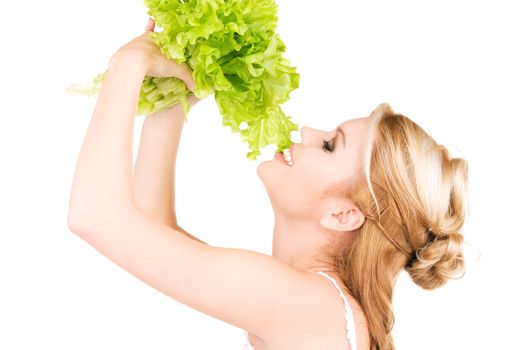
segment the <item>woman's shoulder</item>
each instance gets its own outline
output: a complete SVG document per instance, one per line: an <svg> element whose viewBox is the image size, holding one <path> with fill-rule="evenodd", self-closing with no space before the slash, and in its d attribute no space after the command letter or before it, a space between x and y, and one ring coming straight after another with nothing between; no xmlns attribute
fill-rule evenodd
<svg viewBox="0 0 525 350"><path fill-rule="evenodd" d="M346 331L346 327L353 324L355 331L350 334L355 334L358 349L369 349L369 334L367 324L366 317L362 308L358 302L347 289L342 280L338 275L332 272L323 272L324 274L330 276L342 292L340 294L337 288L333 284L331 280L329 284L327 278L319 273L315 273L319 276L316 277L318 288L322 288L326 294L326 305L325 310L327 318L332 319L331 327L338 329L342 328ZM351 311L347 314L341 294L348 301ZM353 322L346 320L351 317L353 318ZM346 333L342 336L346 340Z"/></svg>
<svg viewBox="0 0 525 350"><path fill-rule="evenodd" d="M271 340L261 339L251 336L256 349L258 344L260 349L279 349L292 346L304 349L317 349L321 348L340 349L348 348L347 331L347 316L344 302L335 286L325 277L315 273L308 272L311 287L317 290L318 300L305 300L305 308L311 308L311 305L318 305L316 317L307 319L297 314L297 323L289 324L285 332L280 333L279 337ZM358 349L369 349L369 337L364 314L361 308L355 299L346 289L339 278L333 273L327 273L340 287L350 306L355 328Z"/></svg>

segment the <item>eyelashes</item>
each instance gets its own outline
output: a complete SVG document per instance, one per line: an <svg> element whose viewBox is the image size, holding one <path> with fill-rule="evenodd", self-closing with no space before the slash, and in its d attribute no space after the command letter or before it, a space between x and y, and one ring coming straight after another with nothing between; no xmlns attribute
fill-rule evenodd
<svg viewBox="0 0 525 350"><path fill-rule="evenodd" d="M330 139L332 140L323 140L323 149L328 152L330 153L333 152L333 151L335 147L334 142L335 138Z"/></svg>

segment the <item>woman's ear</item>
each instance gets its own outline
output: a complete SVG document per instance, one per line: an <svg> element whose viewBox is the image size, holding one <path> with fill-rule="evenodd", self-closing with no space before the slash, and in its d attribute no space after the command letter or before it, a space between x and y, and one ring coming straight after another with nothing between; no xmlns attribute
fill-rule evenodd
<svg viewBox="0 0 525 350"><path fill-rule="evenodd" d="M365 219L364 215L354 203L347 199L334 199L331 206L326 211L321 218L320 225L327 229L337 231L352 231L361 227Z"/></svg>

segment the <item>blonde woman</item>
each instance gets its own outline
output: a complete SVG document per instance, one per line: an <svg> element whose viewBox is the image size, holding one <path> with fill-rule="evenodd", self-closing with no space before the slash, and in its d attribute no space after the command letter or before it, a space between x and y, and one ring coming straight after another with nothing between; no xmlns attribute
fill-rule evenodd
<svg viewBox="0 0 525 350"><path fill-rule="evenodd" d="M301 131L302 142L291 146L291 159L276 158L259 164L257 173L267 190L275 215L272 256L248 250L213 247L197 239L177 225L173 202L174 165L184 118L180 106L146 117L134 174L130 172L132 161L132 131L139 91L144 76L174 76L184 80L191 90L195 83L187 66L165 59L148 35L156 25L151 19L144 33L123 46L112 56L108 73L98 100L79 156L71 193L68 220L70 229L117 264L155 288L183 304L245 330L247 336L245 349L268 350L344 350L395 349L391 331L393 327L392 296L396 278L405 269L416 284L426 289L438 288L464 270L461 229L466 215L467 161L450 156L446 148L438 144L418 125L403 115L394 113L388 104L381 104L368 117L346 120L334 130L325 132L303 127ZM192 95L190 105L199 101Z"/></svg>

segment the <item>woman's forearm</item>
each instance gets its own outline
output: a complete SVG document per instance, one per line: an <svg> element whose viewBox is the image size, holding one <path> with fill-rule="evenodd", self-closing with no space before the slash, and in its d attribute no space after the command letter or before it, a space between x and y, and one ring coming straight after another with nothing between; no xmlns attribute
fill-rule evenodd
<svg viewBox="0 0 525 350"><path fill-rule="evenodd" d="M182 129L184 125L184 112L180 104L166 110L155 113L145 118L142 130L141 137L133 174L133 189L136 206L151 216L156 218L172 228L178 227L175 211L175 180L176 160Z"/></svg>
<svg viewBox="0 0 525 350"><path fill-rule="evenodd" d="M69 205L68 220L70 224L80 225L84 228L92 223L95 218L103 220L110 219L122 209L134 206L132 187L132 156L133 128L141 86L145 75L144 65L139 56L121 55L114 55L110 62L107 75L105 79L80 151L73 181Z"/></svg>

